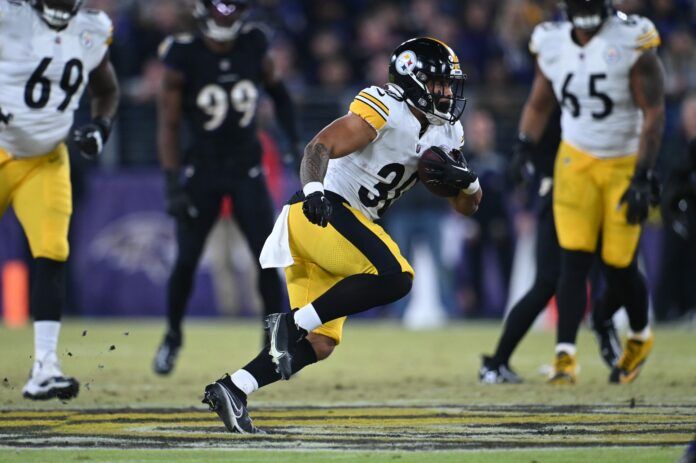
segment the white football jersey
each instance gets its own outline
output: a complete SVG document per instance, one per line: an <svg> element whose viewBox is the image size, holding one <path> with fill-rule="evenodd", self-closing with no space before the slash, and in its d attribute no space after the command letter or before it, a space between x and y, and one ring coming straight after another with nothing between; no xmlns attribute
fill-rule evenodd
<svg viewBox="0 0 696 463"><path fill-rule="evenodd" d="M570 144L599 158L619 157L637 152L642 124L642 113L633 100L630 88L630 70L641 54L645 51L660 45L660 37L652 22L644 17L618 14L607 19L594 37L582 48L571 37L572 26L570 22L545 22L536 27L531 38L530 49L536 55L540 69L553 85L556 97L562 108L562 139Z"/></svg>
<svg viewBox="0 0 696 463"><path fill-rule="evenodd" d="M365 89L357 95L350 106L350 112L361 117L377 130L378 134L374 141L363 149L340 158L330 160L324 182L325 188L340 195L371 220L379 219L393 202L417 182L417 164L420 154L432 146L445 146L448 150L461 148L463 144L463 129L460 122L438 126L430 125L420 138L421 124L411 112L406 102L401 99L399 89L389 85L387 90L374 86Z"/></svg>
<svg viewBox="0 0 696 463"><path fill-rule="evenodd" d="M0 101L0 109L5 116L12 115L9 124L0 130L0 147L14 157L32 157L50 152L66 137L73 122L73 114L88 83L89 73L101 63L111 41L112 26L107 14L93 10L80 10L65 29L58 31L50 28L40 17L36 10L25 1L11 0L0 0Z"/></svg>

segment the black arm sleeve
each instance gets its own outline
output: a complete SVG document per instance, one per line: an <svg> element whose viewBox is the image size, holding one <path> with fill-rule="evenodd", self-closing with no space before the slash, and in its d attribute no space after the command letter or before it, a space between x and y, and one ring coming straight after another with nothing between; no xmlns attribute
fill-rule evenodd
<svg viewBox="0 0 696 463"><path fill-rule="evenodd" d="M295 119L294 105L286 86L281 82L277 82L272 85L266 87L266 91L273 101L275 107L276 115L279 124L293 147L299 143L299 139Z"/></svg>

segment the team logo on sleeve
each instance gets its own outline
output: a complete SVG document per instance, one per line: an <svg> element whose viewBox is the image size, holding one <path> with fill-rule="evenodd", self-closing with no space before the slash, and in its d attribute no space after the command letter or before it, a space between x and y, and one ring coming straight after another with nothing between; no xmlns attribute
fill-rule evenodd
<svg viewBox="0 0 696 463"><path fill-rule="evenodd" d="M396 60L395 67L398 73L402 75L407 75L412 72L416 65L416 55L413 51L406 50L399 55Z"/></svg>
<svg viewBox="0 0 696 463"><path fill-rule="evenodd" d="M83 31L80 35L80 42L85 48L90 49L94 44L94 39L91 33L87 31Z"/></svg>
<svg viewBox="0 0 696 463"><path fill-rule="evenodd" d="M605 61L609 64L614 64L618 63L621 59L621 54L619 50L616 46L610 45L604 50L604 57Z"/></svg>

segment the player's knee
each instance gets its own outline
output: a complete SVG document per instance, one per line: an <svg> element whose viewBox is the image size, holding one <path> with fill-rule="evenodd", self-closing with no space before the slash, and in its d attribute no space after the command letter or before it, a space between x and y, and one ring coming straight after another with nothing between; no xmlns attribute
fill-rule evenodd
<svg viewBox="0 0 696 463"><path fill-rule="evenodd" d="M311 343L317 358L317 362L323 360L327 358L331 355L337 344L335 340L326 336L313 333L311 333L307 336L307 340Z"/></svg>
<svg viewBox="0 0 696 463"><path fill-rule="evenodd" d="M394 275L392 279L393 281L394 301L398 300L406 296L410 291L412 287L413 280L412 275L406 272L401 272L400 274Z"/></svg>
<svg viewBox="0 0 696 463"><path fill-rule="evenodd" d="M612 252L609 246L605 246L602 250L602 260L606 266L611 267L618 269L630 268L632 261L633 263L634 254Z"/></svg>
<svg viewBox="0 0 696 463"><path fill-rule="evenodd" d="M562 257L562 273L566 276L576 276L585 278L592 264L594 255L591 253L583 251L572 251L564 250Z"/></svg>
<svg viewBox="0 0 696 463"><path fill-rule="evenodd" d="M69 255L69 244L66 236L63 238L56 237L47 239L40 243L35 245L30 243L30 245L32 252L32 256L36 259L42 258L60 262L67 262Z"/></svg>

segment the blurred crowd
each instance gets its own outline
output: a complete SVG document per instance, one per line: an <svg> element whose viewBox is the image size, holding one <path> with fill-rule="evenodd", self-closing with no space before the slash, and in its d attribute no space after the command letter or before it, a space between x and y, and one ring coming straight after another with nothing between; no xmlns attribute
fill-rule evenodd
<svg viewBox="0 0 696 463"><path fill-rule="evenodd" d="M483 279L491 277L506 289L509 284L516 238L525 227L524 205L514 198L504 174L507 154L515 136L518 117L533 76L534 62L526 47L533 28L538 22L561 17L555 0L255 0L251 19L265 23L272 32L272 52L277 68L296 99L303 141L307 141L314 133L333 118L343 114L351 97L364 86L386 82L390 51L405 38L421 35L437 37L451 45L459 55L468 76L469 102L464 118L467 156L483 179L487 202L476 217L452 232L466 246L448 267L456 277L444 291L450 291L451 310L470 316L501 316L506 298L494 291L487 297ZM191 16L192 0L88 0L88 5L108 12L116 28L111 56L123 87L124 98L115 146L103 162L110 166L156 165L154 100L163 70L157 59L158 46L165 36L195 28ZM617 0L616 7L625 12L646 15L656 24L663 41L660 52L667 74L667 123L659 168L665 177L685 154L687 131L693 131L696 84L696 4L691 0ZM428 238L440 265L445 258L439 238L432 244L432 236L442 236L440 220L417 220L417 211L446 215L446 210L422 192L406 195L387 222L392 221L399 230L413 229L412 234ZM261 129L275 135L269 105L262 104L259 121ZM662 290L664 317L669 317L676 302L668 300L673 292ZM663 266L662 278L673 282ZM497 262L491 267L482 263Z"/></svg>

